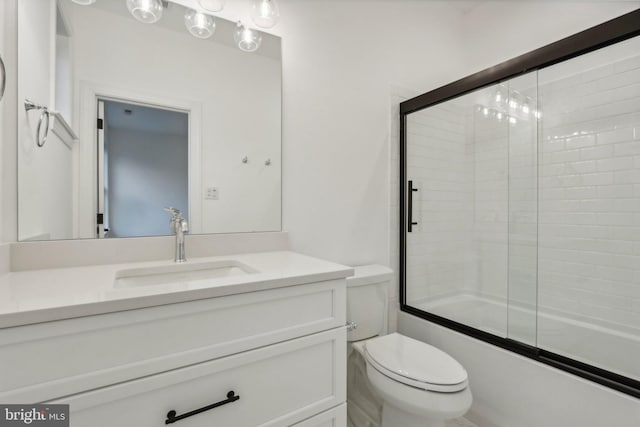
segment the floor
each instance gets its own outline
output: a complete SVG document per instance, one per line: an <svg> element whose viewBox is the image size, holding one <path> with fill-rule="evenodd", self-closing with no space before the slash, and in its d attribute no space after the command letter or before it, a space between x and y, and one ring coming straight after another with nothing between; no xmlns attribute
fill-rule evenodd
<svg viewBox="0 0 640 427"><path fill-rule="evenodd" d="M446 422L446 427L480 427L475 424L469 421L464 418L457 418ZM372 423L367 423L363 426L357 426L353 423L351 419L348 418L347 427L370 427L375 425Z"/></svg>
<svg viewBox="0 0 640 427"><path fill-rule="evenodd" d="M469 421L464 418L458 418L448 421L446 424L447 427L480 427L475 424Z"/></svg>

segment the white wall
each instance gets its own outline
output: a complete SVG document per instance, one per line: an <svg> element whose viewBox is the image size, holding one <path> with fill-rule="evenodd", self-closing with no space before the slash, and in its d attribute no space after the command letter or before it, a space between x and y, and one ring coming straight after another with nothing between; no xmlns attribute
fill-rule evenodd
<svg viewBox="0 0 640 427"><path fill-rule="evenodd" d="M0 100L0 177L3 177L5 156L4 154L6 126L4 125L5 121L5 113L6 97L3 96L3 100ZM6 42L7 35L5 30L0 30L0 57L2 57L5 67L10 64L7 63ZM0 23L4 29L4 27L7 14L5 2L0 2ZM0 186L0 224L2 224L3 214L3 209L5 204L4 199L4 186ZM0 242L4 241L4 233L0 233Z"/></svg>
<svg viewBox="0 0 640 427"><path fill-rule="evenodd" d="M42 239L62 239L72 237L72 148L66 144L52 131L48 132L48 137L43 147L37 147L36 142L38 125L41 111L33 110L26 112L21 101L28 99L36 103L54 109L55 80L53 74L55 59L55 2L51 0L32 0L19 3L18 19L19 31L19 71L18 88L18 127L19 141L18 148L19 172L18 183L19 187L18 210L20 219L18 236L21 240ZM47 132L43 124L41 134Z"/></svg>
<svg viewBox="0 0 640 427"><path fill-rule="evenodd" d="M458 33L459 14L453 9L441 3L405 1L382 2L342 1L288 1L281 4L283 45L284 85L284 143L283 147L284 229L290 231L293 246L298 251L353 265L373 262L389 264L389 234L389 101L392 83L410 87L417 81L423 82L418 90L436 87L464 74L464 49Z"/></svg>
<svg viewBox="0 0 640 427"><path fill-rule="evenodd" d="M2 25L0 29L3 58L7 69L7 86L4 97L0 104L0 109L2 124L0 128L0 171L2 179L0 187L0 241L11 242L17 240L17 126L17 108L13 108L17 102L17 0L7 0L2 2L2 12L0 19Z"/></svg>
<svg viewBox="0 0 640 427"><path fill-rule="evenodd" d="M109 128L107 116L106 143L108 158L108 225L110 237L122 237L166 235L170 233L169 222L169 215L163 211L164 207L171 206L180 209L188 219L188 149L186 135L145 132L127 129Z"/></svg>

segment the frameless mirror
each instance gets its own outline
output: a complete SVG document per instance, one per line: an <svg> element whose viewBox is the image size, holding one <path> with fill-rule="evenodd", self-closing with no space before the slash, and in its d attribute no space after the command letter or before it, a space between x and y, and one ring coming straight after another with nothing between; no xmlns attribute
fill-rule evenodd
<svg viewBox="0 0 640 427"><path fill-rule="evenodd" d="M69 0L22 0L18 2L19 56L18 109L19 113L18 162L18 237L20 241L170 235L167 206L177 207L188 220L191 233L215 233L273 231L281 230L281 69L280 38L264 33L259 49L251 53L240 50L234 38L237 24L214 16L213 36L206 38L195 37L187 27L185 5L162 1L162 19L150 25L139 21L130 13L125 0L101 0L85 6Z"/></svg>

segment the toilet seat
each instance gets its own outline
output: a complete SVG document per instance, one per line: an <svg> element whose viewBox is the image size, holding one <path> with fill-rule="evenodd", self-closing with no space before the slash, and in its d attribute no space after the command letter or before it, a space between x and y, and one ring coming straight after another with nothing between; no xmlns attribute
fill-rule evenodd
<svg viewBox="0 0 640 427"><path fill-rule="evenodd" d="M371 366L382 374L398 382L417 388L430 391L445 393L454 393L465 389L468 385L467 372L456 360L441 350L427 344L399 334L394 333L368 340L365 345L365 358Z"/></svg>

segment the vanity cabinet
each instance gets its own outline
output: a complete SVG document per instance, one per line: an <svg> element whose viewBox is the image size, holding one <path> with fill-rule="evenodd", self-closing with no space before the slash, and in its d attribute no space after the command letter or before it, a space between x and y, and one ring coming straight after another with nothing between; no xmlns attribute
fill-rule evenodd
<svg viewBox="0 0 640 427"><path fill-rule="evenodd" d="M72 409L71 420L73 426L124 426L147 427L164 425L169 411L174 411L177 417L221 401L230 402L174 422L178 426L289 426L343 403L345 399L344 380L346 373L343 361L346 353L346 332L341 328L234 355L92 391L50 402L70 404ZM238 400L226 398L231 391Z"/></svg>
<svg viewBox="0 0 640 427"><path fill-rule="evenodd" d="M340 407L346 400L346 280L339 279L134 310L0 329L0 365L13 368L0 370L0 401L8 403L42 402L71 404L71 426L163 426L171 410L179 416L227 399L228 392L234 391L229 402L178 421L177 426L297 426L345 426Z"/></svg>

